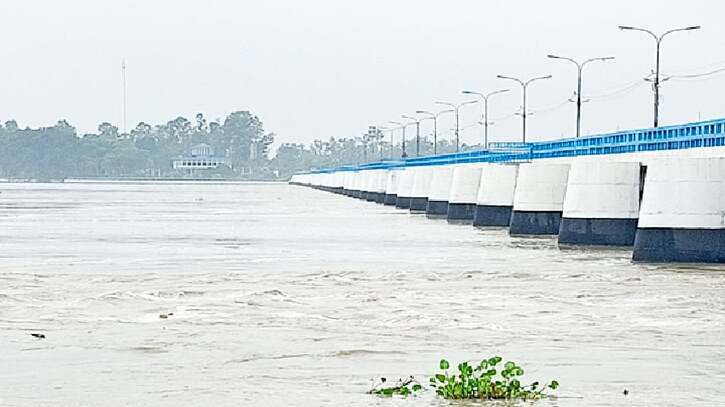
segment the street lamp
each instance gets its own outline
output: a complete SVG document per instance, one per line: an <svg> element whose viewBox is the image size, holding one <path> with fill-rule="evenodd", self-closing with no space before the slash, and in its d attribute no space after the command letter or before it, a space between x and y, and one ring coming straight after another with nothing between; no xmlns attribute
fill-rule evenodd
<svg viewBox="0 0 725 407"><path fill-rule="evenodd" d="M624 30L641 31L649 34L656 40L656 67L654 83L654 127L657 128L659 123L659 103L660 75L660 45L665 36L675 32L695 30L699 30L701 26L693 26L669 30L659 36L649 30L630 26L619 26L619 30Z"/></svg>
<svg viewBox="0 0 725 407"><path fill-rule="evenodd" d="M421 119L421 121L429 119L432 119L434 124L433 131L433 136L434 150L433 154L436 155L437 153L437 119L441 114L446 113L454 112L454 110L446 110L440 111L436 114L423 110L419 110L415 112L418 114L424 114L429 116Z"/></svg>
<svg viewBox="0 0 725 407"><path fill-rule="evenodd" d="M401 157L403 158L407 158L406 147L406 142L405 131L407 124L395 121L389 121L389 123L394 124L398 126L402 129L402 153Z"/></svg>
<svg viewBox="0 0 725 407"><path fill-rule="evenodd" d="M602 61L602 62L615 59L614 57L606 57L594 58L588 59L580 63L573 59L567 57L563 57L549 54L551 55L546 56L551 59L558 59L568 61L573 63L577 66L578 72L577 99L577 112L576 133L576 137L579 138L581 134L581 117L582 95L582 71L585 65L591 62L598 61Z"/></svg>
<svg viewBox="0 0 725 407"><path fill-rule="evenodd" d="M420 157L420 124L421 120L417 118L411 116L405 115L401 115L402 118L412 120L416 125L416 157Z"/></svg>
<svg viewBox="0 0 725 407"><path fill-rule="evenodd" d="M395 149L394 142L394 131L397 129L394 127L388 127L390 128L386 128L390 131L390 159L393 160L394 158L394 147ZM396 122L389 122L389 123L398 125L398 123Z"/></svg>
<svg viewBox="0 0 725 407"><path fill-rule="evenodd" d="M498 79L503 79L512 80L518 82L522 87L523 94L522 117L522 141L525 145L526 141L526 136L527 100L527 89L530 84L536 81L540 80L549 79L553 77L551 75L539 77L532 78L526 81L525 82L518 78L501 75L497 75Z"/></svg>
<svg viewBox="0 0 725 407"><path fill-rule="evenodd" d="M477 103L477 100L470 101L466 101L458 104L457 105L453 103L447 102L437 101L434 103L452 107L451 111L455 113L455 130L456 148L456 152L460 151L459 150L459 111L462 106L470 104Z"/></svg>
<svg viewBox="0 0 725 407"><path fill-rule="evenodd" d="M368 161L367 152L368 154L368 144L370 136L370 134L368 133L363 133L362 140L363 140L364 152L364 156L363 163L367 163Z"/></svg>
<svg viewBox="0 0 725 407"><path fill-rule="evenodd" d="M384 137L382 132L385 131L390 131L391 139L391 143L392 145L393 132L393 128L391 128L383 126L377 126L379 139L380 149L380 159L382 162L383 158L383 152L384 140L383 142ZM392 148L391 150L391 159L392 157Z"/></svg>
<svg viewBox="0 0 725 407"><path fill-rule="evenodd" d="M489 97L497 94L504 93L509 91L509 89L502 89L485 94L473 91L463 90L462 93L476 95L482 98L484 102L484 149L488 149L488 127L489 123L488 118L488 101Z"/></svg>

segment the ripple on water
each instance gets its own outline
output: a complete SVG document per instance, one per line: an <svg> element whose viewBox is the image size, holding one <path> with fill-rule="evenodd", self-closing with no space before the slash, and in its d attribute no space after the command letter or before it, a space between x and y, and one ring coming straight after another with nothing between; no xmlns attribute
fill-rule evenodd
<svg viewBox="0 0 725 407"><path fill-rule="evenodd" d="M116 400L128 400L128 405L382 405L451 405L428 394L412 400L380 400L366 395L372 378L431 374L441 356L457 361L498 354L521 362L534 380L560 379L563 398L541 406L621 406L725 404L725 391L715 378L725 377L725 268L718 266L633 264L628 250L559 248L554 238L509 237L505 229L484 230L432 220L388 208L302 188L268 184L151 184L13 186L13 197L3 196L3 205L26 205L0 218L3 251L0 266L0 364L0 400L9 405L117 405ZM41 342L27 335L30 331L51 333ZM624 387L632 390L625 400L621 393Z"/></svg>

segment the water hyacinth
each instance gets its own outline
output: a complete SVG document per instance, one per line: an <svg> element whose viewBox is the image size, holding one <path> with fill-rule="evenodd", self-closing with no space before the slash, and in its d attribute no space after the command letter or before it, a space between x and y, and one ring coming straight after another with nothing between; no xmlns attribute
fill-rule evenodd
<svg viewBox="0 0 725 407"><path fill-rule="evenodd" d="M558 389L559 383L555 380L543 384L536 382L526 385L522 384L520 379L524 374L524 369L512 361L507 361L501 366L502 358L497 355L474 364L463 362L457 365L457 372L450 372L450 363L444 359L440 361L439 366L440 372L429 379L430 387L435 391L437 395L445 399L517 400L535 400L551 396L545 391ZM412 376L407 379L398 381L394 386L385 386L386 379L382 378L380 382L370 393L385 396L391 396L395 395L408 396L423 390L422 386Z"/></svg>

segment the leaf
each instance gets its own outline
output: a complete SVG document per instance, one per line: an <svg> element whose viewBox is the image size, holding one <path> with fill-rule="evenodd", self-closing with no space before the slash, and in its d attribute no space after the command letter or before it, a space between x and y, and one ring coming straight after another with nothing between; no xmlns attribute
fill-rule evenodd
<svg viewBox="0 0 725 407"><path fill-rule="evenodd" d="M446 379L446 377L442 374L436 374L435 376L438 381L442 383L444 383Z"/></svg>
<svg viewBox="0 0 725 407"><path fill-rule="evenodd" d="M416 383L416 384L413 385L412 388L413 391L418 391L422 389L422 386L421 385Z"/></svg>
<svg viewBox="0 0 725 407"><path fill-rule="evenodd" d="M391 388L384 388L386 389L382 389L382 394L386 396L392 396L394 392L395 391Z"/></svg>
<svg viewBox="0 0 725 407"><path fill-rule="evenodd" d="M557 389L559 387L559 383L555 380L552 380L548 387L553 390Z"/></svg>
<svg viewBox="0 0 725 407"><path fill-rule="evenodd" d="M444 359L443 358L440 362L440 368L441 370L445 370L449 369L450 365L448 361Z"/></svg>
<svg viewBox="0 0 725 407"><path fill-rule="evenodd" d="M516 367L515 363L509 361L505 363L504 367L506 370L510 370Z"/></svg>

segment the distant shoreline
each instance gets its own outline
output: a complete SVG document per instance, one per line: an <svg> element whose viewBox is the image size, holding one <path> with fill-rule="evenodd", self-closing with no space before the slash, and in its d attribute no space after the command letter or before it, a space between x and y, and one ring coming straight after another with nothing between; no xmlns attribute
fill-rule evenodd
<svg viewBox="0 0 725 407"><path fill-rule="evenodd" d="M194 179L186 178L136 178L132 177L128 178L110 177L84 177L82 178L50 179L0 179L0 183L155 183L160 182L183 183L207 182L236 184L243 183L285 183L288 181L282 180L252 180L230 179L206 178L198 178Z"/></svg>

